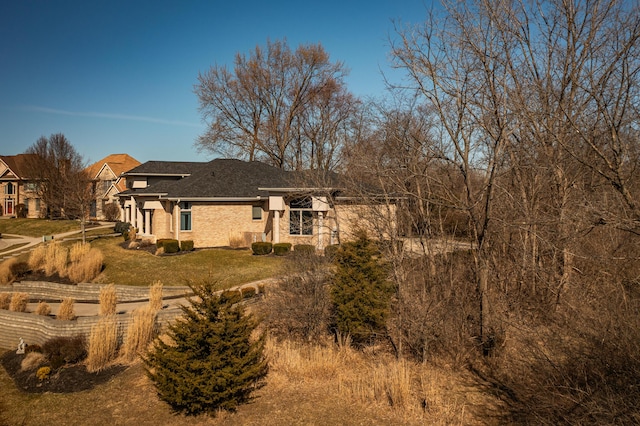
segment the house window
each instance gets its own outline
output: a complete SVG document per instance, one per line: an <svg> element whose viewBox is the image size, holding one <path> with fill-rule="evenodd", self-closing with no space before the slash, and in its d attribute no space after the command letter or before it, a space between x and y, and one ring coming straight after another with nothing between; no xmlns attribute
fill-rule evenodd
<svg viewBox="0 0 640 426"><path fill-rule="evenodd" d="M41 199L37 198L35 200L35 211L38 212L40 211L40 200Z"/></svg>
<svg viewBox="0 0 640 426"><path fill-rule="evenodd" d="M252 206L252 219L255 220L262 220L262 207L260 206Z"/></svg>
<svg viewBox="0 0 640 426"><path fill-rule="evenodd" d="M30 183L25 183L24 187L25 189L25 191L32 191L32 192L37 190L37 184L32 182L28 182Z"/></svg>
<svg viewBox="0 0 640 426"><path fill-rule="evenodd" d="M191 231L192 227L191 220L191 203L184 202L180 204L181 211L180 214L180 231Z"/></svg>
<svg viewBox="0 0 640 426"><path fill-rule="evenodd" d="M29 210L30 199L28 198L27 197L24 201L24 210L25 216L28 216Z"/></svg>
<svg viewBox="0 0 640 426"><path fill-rule="evenodd" d="M5 186L5 194L10 195L14 194L14 184L10 182Z"/></svg>
<svg viewBox="0 0 640 426"><path fill-rule="evenodd" d="M291 200L290 205L290 235L313 235L313 221L312 202L310 197Z"/></svg>

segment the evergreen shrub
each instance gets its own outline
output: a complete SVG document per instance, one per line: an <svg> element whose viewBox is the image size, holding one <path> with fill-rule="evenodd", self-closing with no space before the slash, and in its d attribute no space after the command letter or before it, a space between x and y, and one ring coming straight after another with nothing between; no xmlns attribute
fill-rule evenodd
<svg viewBox="0 0 640 426"><path fill-rule="evenodd" d="M340 246L338 244L334 244L332 245L327 245L324 249L324 254L327 259L331 261L333 261L334 260L338 250Z"/></svg>
<svg viewBox="0 0 640 426"><path fill-rule="evenodd" d="M178 241L174 239L168 239L164 241L163 242L162 246L163 248L165 253L176 253L180 251L180 246Z"/></svg>
<svg viewBox="0 0 640 426"><path fill-rule="evenodd" d="M273 247L271 242L254 242L251 246L254 255L267 255L267 254L271 253Z"/></svg>
<svg viewBox="0 0 640 426"><path fill-rule="evenodd" d="M255 340L251 337L258 324L254 317L246 313L241 304L234 303L239 299L239 292L228 298L225 293L218 295L213 284L190 285L195 296L190 305L182 307L183 316L169 326L167 343L161 339L157 339L149 354L143 358L148 375L154 383L160 398L170 404L174 410L191 415L202 413L215 414L220 409L234 411L238 405L250 401L252 392L262 385L268 370L268 365L263 353L265 340L263 334Z"/></svg>
<svg viewBox="0 0 640 426"><path fill-rule="evenodd" d="M315 246L310 244L296 244L294 247L294 251L298 254L307 255L311 255L315 254L316 250Z"/></svg>
<svg viewBox="0 0 640 426"><path fill-rule="evenodd" d="M290 243L275 243L277 244L273 244L273 250L274 254L280 256L288 254L291 250L292 244Z"/></svg>
<svg viewBox="0 0 640 426"><path fill-rule="evenodd" d="M180 250L183 251L192 251L194 248L194 242L191 240L185 240L180 242Z"/></svg>

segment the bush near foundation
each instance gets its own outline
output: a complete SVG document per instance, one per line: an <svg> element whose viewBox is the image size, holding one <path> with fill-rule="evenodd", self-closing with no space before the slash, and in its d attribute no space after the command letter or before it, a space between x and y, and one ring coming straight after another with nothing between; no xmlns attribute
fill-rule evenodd
<svg viewBox="0 0 640 426"><path fill-rule="evenodd" d="M176 253L180 251L180 245L178 241L179 240L171 239L160 239L156 242L156 246L160 249L161 247L164 251L164 253Z"/></svg>
<svg viewBox="0 0 640 426"><path fill-rule="evenodd" d="M183 251L192 251L194 248L194 242L191 240L180 241L180 250Z"/></svg>
<svg viewBox="0 0 640 426"><path fill-rule="evenodd" d="M273 250L274 254L280 256L288 254L291 250L292 244L290 243L275 243L277 244L273 244Z"/></svg>
<svg viewBox="0 0 640 426"><path fill-rule="evenodd" d="M294 245L294 253L298 254L299 255L313 255L316 253L316 249L314 245L308 244L298 244Z"/></svg>
<svg viewBox="0 0 640 426"><path fill-rule="evenodd" d="M251 246L254 255L267 255L267 254L271 253L273 247L271 242L254 242Z"/></svg>

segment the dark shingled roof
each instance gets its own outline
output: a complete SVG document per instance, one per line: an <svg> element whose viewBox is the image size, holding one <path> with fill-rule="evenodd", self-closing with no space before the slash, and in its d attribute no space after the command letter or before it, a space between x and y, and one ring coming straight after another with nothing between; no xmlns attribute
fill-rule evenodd
<svg viewBox="0 0 640 426"><path fill-rule="evenodd" d="M185 162L163 161L148 161L124 173L124 175L144 174L151 175L185 175L193 173L198 168L207 163L197 162Z"/></svg>

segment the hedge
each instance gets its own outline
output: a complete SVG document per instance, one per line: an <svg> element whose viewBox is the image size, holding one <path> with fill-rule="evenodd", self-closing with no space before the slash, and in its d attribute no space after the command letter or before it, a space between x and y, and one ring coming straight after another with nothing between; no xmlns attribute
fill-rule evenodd
<svg viewBox="0 0 640 426"><path fill-rule="evenodd" d="M298 253L299 254L315 254L316 250L315 246L310 244L298 244L294 246L294 251Z"/></svg>
<svg viewBox="0 0 640 426"><path fill-rule="evenodd" d="M194 248L194 244L193 240L185 240L180 242L180 249L183 251L192 251Z"/></svg>
<svg viewBox="0 0 640 426"><path fill-rule="evenodd" d="M290 243L275 243L277 244L273 244L273 250L274 254L280 256L288 254L291 250L292 244Z"/></svg>
<svg viewBox="0 0 640 426"><path fill-rule="evenodd" d="M265 255L271 253L272 249L272 243L270 242L254 242L251 246L254 255Z"/></svg>

